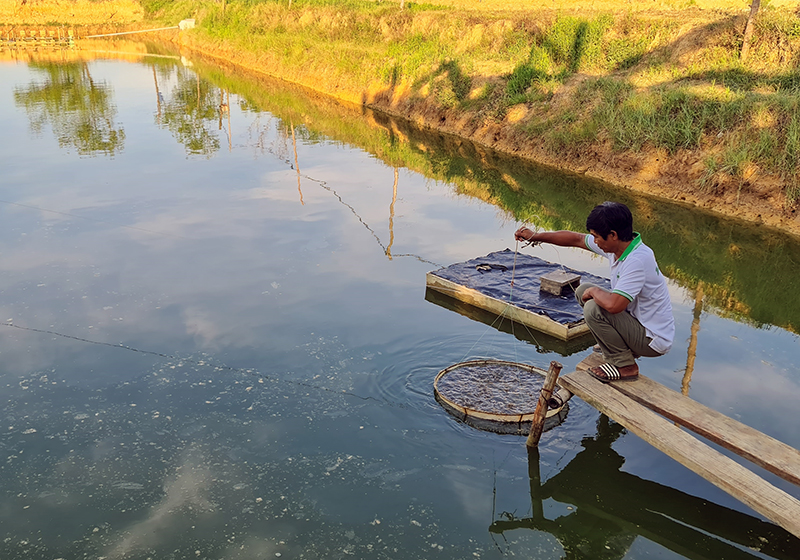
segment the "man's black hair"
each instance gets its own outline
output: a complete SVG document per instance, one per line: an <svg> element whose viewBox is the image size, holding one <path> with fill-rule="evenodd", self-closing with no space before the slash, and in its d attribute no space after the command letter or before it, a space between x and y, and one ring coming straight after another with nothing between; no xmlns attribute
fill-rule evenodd
<svg viewBox="0 0 800 560"><path fill-rule="evenodd" d="M621 203L606 201L594 207L587 218L586 223L587 230L593 231L598 234L605 240L612 231L616 232L617 236L620 241L629 241L633 239L633 220L632 215L628 207Z"/></svg>

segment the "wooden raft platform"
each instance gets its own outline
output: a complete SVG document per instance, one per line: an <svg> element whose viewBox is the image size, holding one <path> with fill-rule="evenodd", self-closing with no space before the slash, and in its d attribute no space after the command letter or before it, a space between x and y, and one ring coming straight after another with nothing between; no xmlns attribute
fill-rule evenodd
<svg viewBox="0 0 800 560"><path fill-rule="evenodd" d="M796 536L800 537L800 501L772 485L750 470L683 430L681 425L746 458L769 471L795 484L800 485L800 451L640 375L637 381L605 384L588 374L586 370L602 361L602 354L594 352L577 366L577 370L558 379L560 385L663 452Z"/></svg>
<svg viewBox="0 0 800 560"><path fill-rule="evenodd" d="M564 341L571 340L589 333L588 325L582 321L576 324L562 324L547 317L516 306L506 301L483 294L479 291L440 277L430 272L426 276L426 283L429 288L439 291L475 307L489 311L499 316L505 316L510 320L555 337Z"/></svg>

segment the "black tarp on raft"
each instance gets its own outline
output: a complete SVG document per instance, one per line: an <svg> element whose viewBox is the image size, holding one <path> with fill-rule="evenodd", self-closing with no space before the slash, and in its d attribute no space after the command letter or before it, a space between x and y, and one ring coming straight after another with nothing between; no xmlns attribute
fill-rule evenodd
<svg viewBox="0 0 800 560"><path fill-rule="evenodd" d="M610 284L607 279L569 268L528 255L517 253L515 266L513 250L507 249L461 263L454 264L432 272L431 274L477 291L485 295L504 301L508 301L515 306L545 316L561 324L568 325L584 320L582 310L573 293L557 296L540 290L540 277L550 272L562 270L580 275L582 283L592 283L610 290ZM512 291L511 286L512 271L514 271L514 285Z"/></svg>

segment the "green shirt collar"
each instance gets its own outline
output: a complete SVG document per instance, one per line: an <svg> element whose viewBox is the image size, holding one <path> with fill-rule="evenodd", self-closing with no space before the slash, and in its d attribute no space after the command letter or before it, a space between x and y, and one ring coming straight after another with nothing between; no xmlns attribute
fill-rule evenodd
<svg viewBox="0 0 800 560"><path fill-rule="evenodd" d="M621 262L625 260L628 255L638 246L642 243L640 234L638 232L634 232L633 238L631 242L625 250L617 261L617 262Z"/></svg>

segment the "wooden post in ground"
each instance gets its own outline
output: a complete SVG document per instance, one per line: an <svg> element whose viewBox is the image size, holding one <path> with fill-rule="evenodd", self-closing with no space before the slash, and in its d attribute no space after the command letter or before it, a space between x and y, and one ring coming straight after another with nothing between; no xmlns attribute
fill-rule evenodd
<svg viewBox="0 0 800 560"><path fill-rule="evenodd" d="M751 39L754 31L754 20L760 8L760 4L761 0L752 0L750 12L748 17L743 35L743 41L740 55L740 59L744 61L748 58Z"/></svg>
<svg viewBox="0 0 800 560"><path fill-rule="evenodd" d="M534 414L529 435L526 444L529 447L537 447L542 434L548 408L548 402L552 394L563 365L556 361L551 361L548 372L545 379Z"/></svg>

